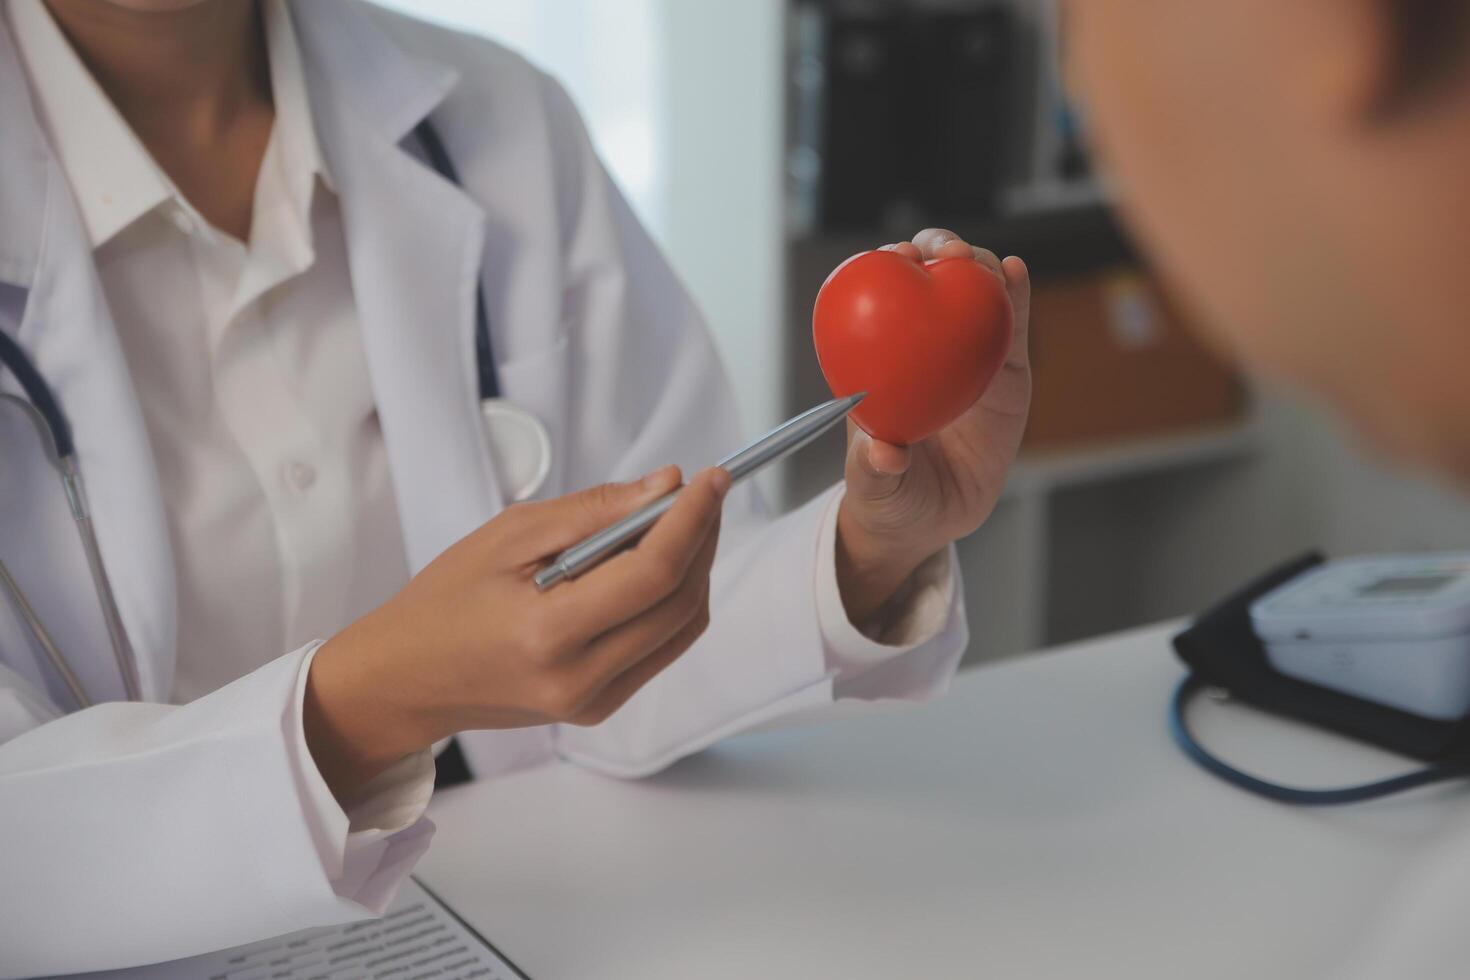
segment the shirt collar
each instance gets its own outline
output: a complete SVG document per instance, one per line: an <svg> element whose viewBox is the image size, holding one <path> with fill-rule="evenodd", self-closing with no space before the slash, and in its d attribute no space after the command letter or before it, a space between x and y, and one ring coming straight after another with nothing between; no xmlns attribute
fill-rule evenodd
<svg viewBox="0 0 1470 980"><path fill-rule="evenodd" d="M151 156L75 52L41 0L10 0L9 6L16 44L30 80L39 117L72 188L92 249L98 249L132 223L161 204L172 201L203 225L201 218ZM294 209L306 215L315 178L319 176L330 189L331 179L314 130L300 50L285 0L265 0L264 11L269 67L275 112L273 139L281 156Z"/></svg>
<svg viewBox="0 0 1470 980"><path fill-rule="evenodd" d="M333 181L318 140L311 109L301 51L292 18L292 12L285 0L265 0L264 9L268 56L275 112L275 132L285 171L289 176L292 192L299 214L305 215L309 207L311 186L318 176L328 189L333 189Z"/></svg>

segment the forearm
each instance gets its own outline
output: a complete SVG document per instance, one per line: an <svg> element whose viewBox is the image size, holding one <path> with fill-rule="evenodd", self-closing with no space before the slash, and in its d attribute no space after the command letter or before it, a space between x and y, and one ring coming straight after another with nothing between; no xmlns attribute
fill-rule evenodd
<svg viewBox="0 0 1470 980"><path fill-rule="evenodd" d="M838 511L835 556L837 583L849 620L859 627L868 622L902 587L920 565L939 550L904 538L884 539L865 531L854 518L845 498Z"/></svg>

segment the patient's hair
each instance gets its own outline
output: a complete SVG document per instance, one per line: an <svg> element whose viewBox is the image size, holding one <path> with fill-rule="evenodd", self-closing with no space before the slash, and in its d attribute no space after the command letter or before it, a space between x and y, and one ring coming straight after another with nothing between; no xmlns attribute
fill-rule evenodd
<svg viewBox="0 0 1470 980"><path fill-rule="evenodd" d="M1443 93L1453 82L1464 80L1470 73L1470 4L1465 0L1382 0L1388 4L1397 38L1397 72L1392 88L1386 95L1382 109L1391 113Z"/></svg>

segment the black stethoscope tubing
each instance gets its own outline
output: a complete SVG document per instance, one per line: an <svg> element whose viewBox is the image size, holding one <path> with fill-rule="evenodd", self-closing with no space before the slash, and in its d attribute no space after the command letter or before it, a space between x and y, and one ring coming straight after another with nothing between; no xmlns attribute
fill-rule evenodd
<svg viewBox="0 0 1470 980"><path fill-rule="evenodd" d="M63 458L74 457L74 446L69 422L52 390L40 372L16 341L0 330L0 363L9 369L18 382L24 394L45 422L56 455Z"/></svg>
<svg viewBox="0 0 1470 980"><path fill-rule="evenodd" d="M1170 701L1168 716L1169 732L1174 742L1189 759L1211 774L1241 789L1273 801L1300 806L1325 806L1362 802L1403 792L1419 787L1470 775L1470 762L1454 761L1436 763L1383 780L1343 787L1316 789L1297 788L1273 783L1245 772L1225 762L1203 746L1192 732L1187 719L1188 706L1195 696L1205 690L1207 685L1191 672L1180 681Z"/></svg>
<svg viewBox="0 0 1470 980"><path fill-rule="evenodd" d="M500 387L492 351L483 277L477 282L475 314L475 348L479 394L482 401L500 397ZM463 187L458 172L430 118L424 118L413 131L424 150L431 166L436 172L457 187Z"/></svg>

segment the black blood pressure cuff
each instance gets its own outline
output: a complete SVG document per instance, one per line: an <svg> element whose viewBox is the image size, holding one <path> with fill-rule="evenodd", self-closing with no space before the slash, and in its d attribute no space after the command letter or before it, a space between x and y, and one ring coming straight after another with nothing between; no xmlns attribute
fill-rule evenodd
<svg viewBox="0 0 1470 980"><path fill-rule="evenodd" d="M1325 561L1321 554L1312 552L1277 567L1199 616L1192 625L1172 640L1177 654L1201 682L1227 690L1231 696L1268 712L1298 720L1414 758L1430 761L1470 760L1470 717L1451 722L1429 719L1291 678L1276 671L1267 658L1265 647L1254 632L1249 611L1252 602Z"/></svg>

